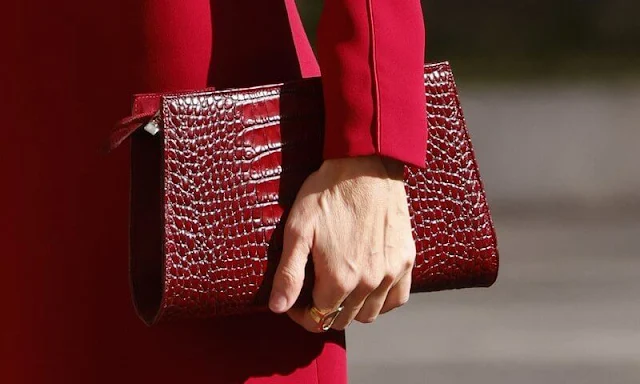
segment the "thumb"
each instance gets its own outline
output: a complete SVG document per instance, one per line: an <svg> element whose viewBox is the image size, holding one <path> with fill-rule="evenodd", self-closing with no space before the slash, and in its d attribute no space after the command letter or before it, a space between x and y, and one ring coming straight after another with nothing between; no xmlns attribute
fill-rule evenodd
<svg viewBox="0 0 640 384"><path fill-rule="evenodd" d="M303 231L291 227L287 225L285 229L283 243L283 252L274 277L273 286L269 302L269 306L272 311L276 313L282 313L286 312L291 308L298 298L302 288L305 275L305 267L308 260L311 247L310 236L306 235Z"/></svg>

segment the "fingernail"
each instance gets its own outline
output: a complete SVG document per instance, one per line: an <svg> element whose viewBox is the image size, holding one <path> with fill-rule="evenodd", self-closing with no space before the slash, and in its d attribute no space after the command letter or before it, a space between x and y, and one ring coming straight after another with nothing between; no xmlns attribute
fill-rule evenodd
<svg viewBox="0 0 640 384"><path fill-rule="evenodd" d="M286 308L287 302L286 297L282 294L277 292L273 292L270 299L270 305L269 303L270 308L273 312L280 313L284 312Z"/></svg>

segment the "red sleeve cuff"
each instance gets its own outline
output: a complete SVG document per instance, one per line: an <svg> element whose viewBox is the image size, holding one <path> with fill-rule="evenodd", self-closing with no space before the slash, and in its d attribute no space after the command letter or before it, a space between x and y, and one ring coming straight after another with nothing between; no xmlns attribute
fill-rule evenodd
<svg viewBox="0 0 640 384"><path fill-rule="evenodd" d="M386 156L417 167L425 167L427 136L424 85L424 25L420 1L414 0L401 2L402 6L395 0L326 0L318 31L318 52L323 84L326 116L324 151L324 159L372 155Z"/></svg>

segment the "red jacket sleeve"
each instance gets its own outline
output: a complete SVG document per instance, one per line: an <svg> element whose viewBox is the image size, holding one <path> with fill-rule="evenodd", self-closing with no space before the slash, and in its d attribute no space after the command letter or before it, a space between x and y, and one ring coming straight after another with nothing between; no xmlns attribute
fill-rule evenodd
<svg viewBox="0 0 640 384"><path fill-rule="evenodd" d="M323 82L326 116L324 159L370 155L375 154L390 157L414 166L425 167L427 133L423 71L425 43L425 31L420 0L326 0L318 29L318 56Z"/></svg>

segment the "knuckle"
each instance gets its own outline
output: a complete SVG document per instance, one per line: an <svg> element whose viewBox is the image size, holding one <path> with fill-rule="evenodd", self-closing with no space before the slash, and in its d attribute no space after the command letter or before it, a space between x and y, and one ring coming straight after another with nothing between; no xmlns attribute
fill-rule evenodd
<svg viewBox="0 0 640 384"><path fill-rule="evenodd" d="M383 279L374 275L372 276L366 276L361 279L359 284L359 288L364 291L368 292L372 292L373 291L380 286L381 283Z"/></svg>
<svg viewBox="0 0 640 384"><path fill-rule="evenodd" d="M288 266L283 266L280 270L279 276L280 280L280 283L285 286L292 286L296 284L298 280L298 278L297 273Z"/></svg>
<svg viewBox="0 0 640 384"><path fill-rule="evenodd" d="M387 287L391 286L397 280L399 276L399 274L394 273L390 271L385 274L384 279L383 279L381 284Z"/></svg>
<svg viewBox="0 0 640 384"><path fill-rule="evenodd" d="M285 226L285 234L291 238L296 239L304 239L305 237L305 232L303 227L296 222L292 220L288 220Z"/></svg>
<svg viewBox="0 0 640 384"><path fill-rule="evenodd" d="M347 294L353 291L356 286L355 279L347 277L341 277L333 276L331 279L332 287L336 294L342 296Z"/></svg>
<svg viewBox="0 0 640 384"><path fill-rule="evenodd" d="M402 262L402 271L405 272L410 270L413 268L415 261L415 257L406 257Z"/></svg>
<svg viewBox="0 0 640 384"><path fill-rule="evenodd" d="M410 248L410 249L406 251L401 259L403 271L407 271L413 268L413 267L415 263L416 256L416 252L415 248Z"/></svg>

